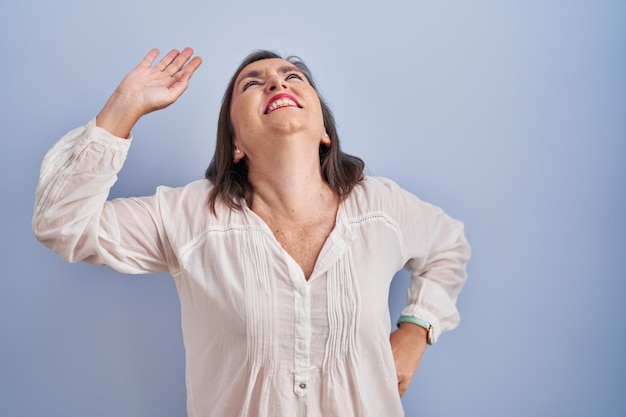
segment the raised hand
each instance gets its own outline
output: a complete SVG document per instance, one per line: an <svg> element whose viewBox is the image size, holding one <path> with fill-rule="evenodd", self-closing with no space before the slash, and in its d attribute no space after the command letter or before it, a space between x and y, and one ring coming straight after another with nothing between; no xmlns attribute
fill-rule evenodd
<svg viewBox="0 0 626 417"><path fill-rule="evenodd" d="M137 66L121 82L96 118L96 124L117 136L125 138L129 136L133 126L143 115L166 107L175 102L183 93L187 89L190 78L203 61L197 56L191 59L194 51L190 48L186 48L182 51L173 50L166 54L154 67L153 64L159 53L158 49L151 50Z"/></svg>

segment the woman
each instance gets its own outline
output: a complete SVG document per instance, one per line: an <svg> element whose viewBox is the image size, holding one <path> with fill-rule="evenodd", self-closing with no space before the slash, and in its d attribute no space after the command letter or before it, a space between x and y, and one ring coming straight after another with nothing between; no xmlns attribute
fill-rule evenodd
<svg viewBox="0 0 626 417"><path fill-rule="evenodd" d="M159 51L153 49L122 82L93 121L65 135L48 153L42 165L33 221L34 232L42 242L70 262L83 261L108 265L124 273L170 272L179 291L187 364L188 416L403 416L400 398L415 373L427 344L457 325L459 320L455 302L466 277L465 266L470 254L461 223L382 178L363 177L361 160L341 152L331 112L319 97L307 67L298 60L284 60L267 50L251 54L235 72L224 96L219 120L216 152L205 178L180 188L159 187L154 196L106 201L129 148L132 127L145 114L171 105L183 93L202 60L189 49L170 52L153 66ZM413 273L408 302L395 332L391 333L387 304L390 280L404 266Z"/></svg>

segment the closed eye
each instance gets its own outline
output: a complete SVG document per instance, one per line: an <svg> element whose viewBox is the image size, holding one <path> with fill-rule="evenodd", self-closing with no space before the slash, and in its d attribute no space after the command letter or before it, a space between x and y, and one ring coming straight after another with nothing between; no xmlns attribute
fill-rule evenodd
<svg viewBox="0 0 626 417"><path fill-rule="evenodd" d="M286 80L294 79L303 80L303 79L299 74L295 73L290 73L292 74L287 75Z"/></svg>
<svg viewBox="0 0 626 417"><path fill-rule="evenodd" d="M249 80L251 81L246 82L243 87L243 91L245 91L250 87L255 85L259 85L260 84L259 82L254 80Z"/></svg>

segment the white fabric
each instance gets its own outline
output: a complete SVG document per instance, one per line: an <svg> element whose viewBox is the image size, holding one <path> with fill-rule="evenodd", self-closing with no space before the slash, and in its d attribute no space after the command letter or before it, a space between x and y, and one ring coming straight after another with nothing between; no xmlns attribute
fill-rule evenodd
<svg viewBox="0 0 626 417"><path fill-rule="evenodd" d="M95 120L67 134L49 152L43 162L36 199L33 226L36 236L47 246L70 262L84 261L108 265L124 274L169 271L175 281L180 298L187 369L188 415L192 417L268 416L389 417L403 416L389 339L388 289L394 274L405 266L413 272L408 304L402 314L417 316L434 325L435 337L457 326L459 318L455 303L466 277L465 266L470 254L461 223L452 219L435 206L422 202L387 179L366 177L340 206L335 227L324 246L308 282L296 262L283 250L265 223L247 207L239 211L228 210L224 204L217 205L217 216L212 215L207 203L211 182L202 179L180 188L161 187L150 197L106 200L126 157L130 140L120 139L95 126Z"/></svg>

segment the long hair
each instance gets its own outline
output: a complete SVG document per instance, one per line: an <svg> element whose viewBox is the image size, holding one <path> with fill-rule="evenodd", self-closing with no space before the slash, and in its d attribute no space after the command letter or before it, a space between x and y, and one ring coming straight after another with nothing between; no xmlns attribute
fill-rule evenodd
<svg viewBox="0 0 626 417"><path fill-rule="evenodd" d="M283 59L280 55L272 51L264 50L257 50L248 55L241 63L230 80L223 97L218 120L215 152L204 176L214 184L209 196L209 202L211 209L215 214L215 205L219 196L230 209L242 209L241 198L253 198L253 188L248 179L248 167L244 160L234 164L232 157L234 132L230 112L232 97L235 81L242 70L251 63L266 59L278 58ZM345 153L341 151L337 129L332 112L321 96L312 77L311 71L303 61L297 57L291 56L285 59L300 69L318 95L321 105L324 125L331 141L330 148L320 143L319 150L320 164L323 178L340 198L345 199L359 181L363 179L364 163L362 159Z"/></svg>

